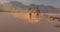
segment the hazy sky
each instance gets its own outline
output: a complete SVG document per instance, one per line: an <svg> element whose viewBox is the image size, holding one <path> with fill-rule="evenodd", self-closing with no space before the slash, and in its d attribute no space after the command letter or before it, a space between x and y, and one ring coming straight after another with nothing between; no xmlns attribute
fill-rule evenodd
<svg viewBox="0 0 60 32"><path fill-rule="evenodd" d="M25 4L27 4L27 5L32 3L37 4L49 5L59 8L60 8L60 0L12 0L13 1L19 1ZM1 1L9 1L7 0L0 0ZM8 0L10 1L12 1L10 0Z"/></svg>

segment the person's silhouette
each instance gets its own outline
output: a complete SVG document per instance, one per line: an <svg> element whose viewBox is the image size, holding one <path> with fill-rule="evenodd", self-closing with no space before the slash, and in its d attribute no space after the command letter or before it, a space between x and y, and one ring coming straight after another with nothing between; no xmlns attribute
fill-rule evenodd
<svg viewBox="0 0 60 32"><path fill-rule="evenodd" d="M37 6L36 10L37 15L36 13L37 17L39 17L40 11L38 7Z"/></svg>
<svg viewBox="0 0 60 32"><path fill-rule="evenodd" d="M30 7L29 10L30 11L29 14L30 20L32 16L31 12L32 14L31 9Z"/></svg>

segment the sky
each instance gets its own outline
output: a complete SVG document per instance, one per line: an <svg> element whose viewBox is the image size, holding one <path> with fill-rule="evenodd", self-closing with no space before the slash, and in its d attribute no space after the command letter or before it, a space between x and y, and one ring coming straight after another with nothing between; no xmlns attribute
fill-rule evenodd
<svg viewBox="0 0 60 32"><path fill-rule="evenodd" d="M9 1L18 1L26 5L33 4L39 4L40 5L41 4L49 6L49 5L52 6L57 7L55 8L60 8L60 0L0 0L2 2L6 1L4 2Z"/></svg>

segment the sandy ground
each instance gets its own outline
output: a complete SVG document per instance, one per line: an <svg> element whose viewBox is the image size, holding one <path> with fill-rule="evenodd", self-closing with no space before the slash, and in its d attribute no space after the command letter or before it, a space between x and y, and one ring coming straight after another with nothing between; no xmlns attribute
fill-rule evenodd
<svg viewBox="0 0 60 32"><path fill-rule="evenodd" d="M39 18L41 18L38 23L31 24L33 23L29 22L29 18L28 13L12 13L0 12L0 32L60 32L60 27L56 27L56 25L60 25L60 22L56 20L54 21L51 20L45 16L44 17L45 14L44 12L44 16L42 13L42 16ZM59 14L48 14L46 15L53 16L60 16ZM27 19L28 19L28 20L27 21ZM28 23L27 24L27 22L28 22Z"/></svg>
<svg viewBox="0 0 60 32"><path fill-rule="evenodd" d="M30 20L29 17L28 13L9 13L12 15L18 18L23 19L26 21L29 21Z"/></svg>

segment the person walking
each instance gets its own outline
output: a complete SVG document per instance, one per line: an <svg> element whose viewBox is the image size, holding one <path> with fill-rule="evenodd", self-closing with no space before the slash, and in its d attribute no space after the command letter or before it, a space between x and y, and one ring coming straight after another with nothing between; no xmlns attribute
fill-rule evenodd
<svg viewBox="0 0 60 32"><path fill-rule="evenodd" d="M29 8L29 16L31 20L32 15L31 8Z"/></svg>
<svg viewBox="0 0 60 32"><path fill-rule="evenodd" d="M40 11L37 6L36 11L36 15L39 19Z"/></svg>

